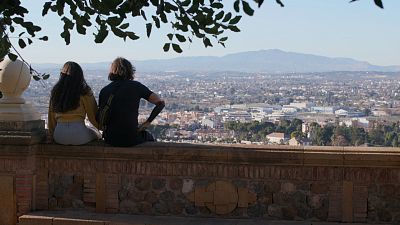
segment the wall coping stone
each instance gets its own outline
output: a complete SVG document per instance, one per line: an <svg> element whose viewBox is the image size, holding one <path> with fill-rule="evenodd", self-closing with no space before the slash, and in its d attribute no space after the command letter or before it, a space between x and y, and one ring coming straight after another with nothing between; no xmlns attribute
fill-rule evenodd
<svg viewBox="0 0 400 225"><path fill-rule="evenodd" d="M2 145L0 149L0 158L23 158L29 156L45 158L58 158L92 160L121 160L183 162L202 162L236 164L249 164L307 166L327 166L350 167L369 167L400 168L400 148L356 147L340 147L308 146L303 147L295 146L280 146L267 145L263 146L255 145L219 145L197 144L165 143L146 143L128 148L112 147L100 141L80 146L67 146L49 143L28 146L8 145Z"/></svg>

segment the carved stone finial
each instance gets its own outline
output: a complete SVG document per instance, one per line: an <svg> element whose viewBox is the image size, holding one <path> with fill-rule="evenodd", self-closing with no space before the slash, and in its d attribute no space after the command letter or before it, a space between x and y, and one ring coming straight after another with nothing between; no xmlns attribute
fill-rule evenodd
<svg viewBox="0 0 400 225"><path fill-rule="evenodd" d="M31 78L30 71L27 65L18 59L14 61L7 58L0 62L0 90L3 96L0 100L0 144L19 145L29 145L41 142L46 137L44 121L41 118L39 113L34 108L34 107L23 99L22 95L29 85Z"/></svg>
<svg viewBox="0 0 400 225"><path fill-rule="evenodd" d="M31 78L29 69L27 65L23 62L17 59L18 60L13 61L7 58L5 58L0 64L0 90L3 94L3 98L0 99L0 103L8 103L21 104L25 103L24 99L21 97L22 93L26 90L29 85Z"/></svg>
<svg viewBox="0 0 400 225"><path fill-rule="evenodd" d="M0 90L4 96L0 100L0 121L24 121L39 120L40 116L38 112L33 108L31 104L25 102L25 101L21 96L26 89L29 85L31 78L30 71L28 67L25 63L18 59L14 61L7 58L0 62Z"/></svg>

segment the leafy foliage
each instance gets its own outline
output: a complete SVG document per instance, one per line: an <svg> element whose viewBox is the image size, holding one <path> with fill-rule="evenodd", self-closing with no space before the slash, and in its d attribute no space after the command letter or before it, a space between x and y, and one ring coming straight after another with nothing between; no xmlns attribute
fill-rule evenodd
<svg viewBox="0 0 400 225"><path fill-rule="evenodd" d="M63 30L60 35L68 46L71 41L71 31L75 29L79 34L87 35L88 28L95 27L94 38L95 43L102 43L110 33L125 40L129 39L136 40L140 38L130 27L130 23L126 22L127 18L140 17L146 22L146 36L150 38L153 28L159 28L165 24L170 25L173 33L167 34L168 39L163 48L164 51L174 50L179 53L183 52L179 44L186 42L192 42L194 38L200 39L206 47L212 47L217 43L225 47L225 43L228 39L225 35L226 31L241 32L237 25L242 17L240 14L254 15L254 8L263 4L265 0L234 0L233 5L234 11L228 11L222 0L46 0L43 6L42 15L44 16L51 12L57 14L63 23ZM20 0L1 0L0 5L0 25L3 26L1 41L1 52L0 56L5 54L6 50L12 47L5 30L12 33L16 31L15 27L20 26L24 31L18 34L18 44L20 48L24 48L28 45L32 44L34 39L41 28L33 23L24 19L29 10L22 6ZM383 8L382 0L374 0L376 5ZM47 35L37 39L44 41L48 40ZM280 0L276 0L276 3L283 7L284 3ZM8 52L9 58L17 58L14 54Z"/></svg>

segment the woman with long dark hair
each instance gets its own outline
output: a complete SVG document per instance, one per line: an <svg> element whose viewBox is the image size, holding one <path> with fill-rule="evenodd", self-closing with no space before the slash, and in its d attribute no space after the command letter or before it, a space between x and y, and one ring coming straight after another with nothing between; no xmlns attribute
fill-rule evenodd
<svg viewBox="0 0 400 225"><path fill-rule="evenodd" d="M51 92L48 117L48 127L50 135L52 135L56 143L67 145L81 145L100 138L100 135L98 131L85 125L86 114L91 123L97 128L98 126L95 117L98 107L92 91L88 84L85 81L81 67L76 62L66 62L63 67L60 74L60 78L53 88Z"/></svg>

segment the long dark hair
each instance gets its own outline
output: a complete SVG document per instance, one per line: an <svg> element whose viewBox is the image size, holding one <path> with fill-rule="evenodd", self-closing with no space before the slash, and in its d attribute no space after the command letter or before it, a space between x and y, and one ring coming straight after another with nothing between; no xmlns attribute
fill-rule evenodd
<svg viewBox="0 0 400 225"><path fill-rule="evenodd" d="M73 110L79 107L80 96L85 95L91 92L91 89L86 82L84 78L82 68L77 63L73 62L66 62L63 67L60 74L60 78L51 91L50 104L54 112L61 113Z"/></svg>

